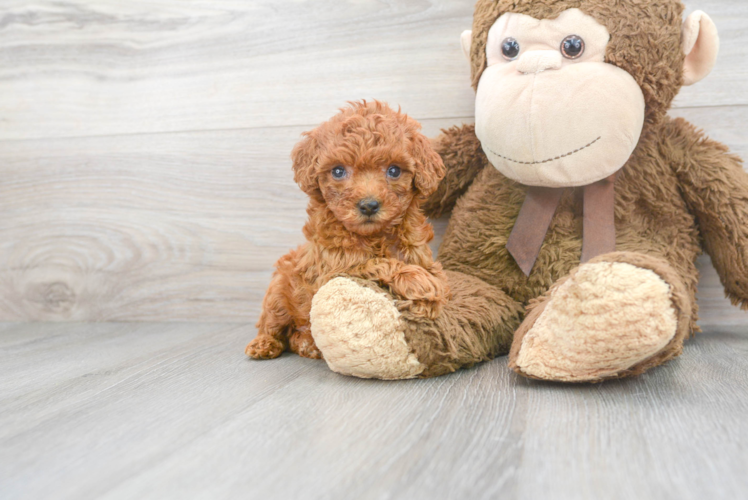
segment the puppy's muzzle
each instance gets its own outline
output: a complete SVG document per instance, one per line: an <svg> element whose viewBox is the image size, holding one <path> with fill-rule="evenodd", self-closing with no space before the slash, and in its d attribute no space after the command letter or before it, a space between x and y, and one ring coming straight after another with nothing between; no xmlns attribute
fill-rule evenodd
<svg viewBox="0 0 748 500"><path fill-rule="evenodd" d="M365 198L358 203L358 208L361 213L365 216L370 217L374 215L379 211L380 207L380 203L378 200L371 198Z"/></svg>

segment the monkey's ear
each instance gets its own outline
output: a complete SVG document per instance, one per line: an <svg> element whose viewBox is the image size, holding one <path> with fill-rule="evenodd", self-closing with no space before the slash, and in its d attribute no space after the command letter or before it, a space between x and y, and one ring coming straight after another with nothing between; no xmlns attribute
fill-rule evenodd
<svg viewBox="0 0 748 500"><path fill-rule="evenodd" d="M413 151L412 152L416 162L416 170L414 173L414 184L421 196L425 198L432 194L438 187L440 182L446 174L446 170L440 155L434 149L429 139L418 132L413 139L412 144Z"/></svg>
<svg viewBox="0 0 748 500"><path fill-rule="evenodd" d="M686 56L684 64L684 85L688 86L698 82L708 75L715 65L719 48L719 38L716 26L709 16L701 11L695 11L686 18L683 27L683 49Z"/></svg>
<svg viewBox="0 0 748 500"><path fill-rule="evenodd" d="M317 178L316 166L318 153L318 143L311 133L305 133L305 138L294 146L291 155L295 181L305 193L311 196L321 194Z"/></svg>
<svg viewBox="0 0 748 500"><path fill-rule="evenodd" d="M470 53L472 38L472 30L464 30L461 35L461 44L463 53L468 60L470 60Z"/></svg>

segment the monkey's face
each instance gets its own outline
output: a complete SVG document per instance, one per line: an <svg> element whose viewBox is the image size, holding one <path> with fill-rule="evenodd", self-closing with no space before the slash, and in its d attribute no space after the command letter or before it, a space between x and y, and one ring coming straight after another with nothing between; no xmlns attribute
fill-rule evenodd
<svg viewBox="0 0 748 500"><path fill-rule="evenodd" d="M640 87L629 73L605 61L606 48L610 37L608 29L578 9L568 9L555 19L538 20L525 14L508 13L501 16L489 30L486 48L487 66L478 84L476 102L476 133L491 164L506 176L526 185L553 187L579 186L589 184L610 176L625 164L638 143L644 123L645 99Z"/></svg>

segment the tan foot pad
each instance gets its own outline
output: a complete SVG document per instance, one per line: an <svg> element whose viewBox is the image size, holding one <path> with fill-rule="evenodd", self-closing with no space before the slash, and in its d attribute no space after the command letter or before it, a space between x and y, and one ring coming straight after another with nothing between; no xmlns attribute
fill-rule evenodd
<svg viewBox="0 0 748 500"><path fill-rule="evenodd" d="M340 277L332 280L323 286L313 298L310 318L312 335L330 369L338 373L364 378L375 378L388 380L416 378L425 368L411 351L405 340L399 311L388 296L360 285L349 279Z"/></svg>
<svg viewBox="0 0 748 500"><path fill-rule="evenodd" d="M553 291L541 314L524 336L515 364L522 373L535 378L563 381L593 381L613 376L660 352L676 334L677 316L671 301L671 288L657 273L625 263L598 262L582 265L573 276Z"/></svg>

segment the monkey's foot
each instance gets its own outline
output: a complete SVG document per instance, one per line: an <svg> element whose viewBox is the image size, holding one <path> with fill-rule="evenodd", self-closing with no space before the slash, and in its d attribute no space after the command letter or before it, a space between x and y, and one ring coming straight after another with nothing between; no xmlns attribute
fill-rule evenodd
<svg viewBox="0 0 748 500"><path fill-rule="evenodd" d="M681 281L666 261L645 255L623 252L604 255L579 267L566 279L561 281L536 303L516 333L510 355L510 368L530 378L571 382L589 382L641 373L679 354L689 325L691 309L690 302Z"/></svg>
<svg viewBox="0 0 748 500"><path fill-rule="evenodd" d="M425 369L406 342L403 321L391 297L350 278L338 277L325 284L314 296L310 315L312 336L330 369L341 374L365 378L375 378L389 380L415 378Z"/></svg>

